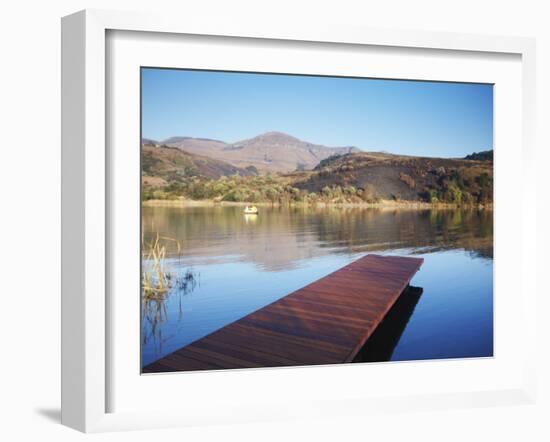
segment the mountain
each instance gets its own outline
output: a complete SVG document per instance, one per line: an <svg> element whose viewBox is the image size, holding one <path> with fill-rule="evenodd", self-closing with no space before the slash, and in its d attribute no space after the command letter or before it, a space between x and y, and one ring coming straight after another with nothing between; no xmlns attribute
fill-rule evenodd
<svg viewBox="0 0 550 442"><path fill-rule="evenodd" d="M142 138L141 143L142 141L142 145L145 144L153 145L157 145L159 144L158 141L152 139L146 138Z"/></svg>
<svg viewBox="0 0 550 442"><path fill-rule="evenodd" d="M146 187L162 187L171 182L181 182L188 178L199 177L213 179L217 179L223 176L239 175L244 176L254 175L254 171L241 168L232 165L226 162L209 157L185 152L177 148L165 146L166 145L142 144L142 181Z"/></svg>
<svg viewBox="0 0 550 442"><path fill-rule="evenodd" d="M142 144L142 180L145 190L162 190L167 196L197 199L215 199L223 201L258 202L374 202L384 200L481 205L491 204L493 200L493 164L490 160L491 151L469 155L463 159L435 158L395 155L383 152L363 152L351 147L334 148L308 143L280 132L271 132L230 145L219 140L185 137L176 137L157 144Z"/></svg>
<svg viewBox="0 0 550 442"><path fill-rule="evenodd" d="M270 132L248 139L230 144L219 140L185 137L173 137L163 141L162 144L180 149L190 153L208 156L225 161L235 166L242 168L253 166L258 170L265 173L272 172L280 172L284 173L296 170L311 170L321 161L331 156L360 151L356 148L351 146L343 147L328 147L307 142L281 132Z"/></svg>
<svg viewBox="0 0 550 442"><path fill-rule="evenodd" d="M171 147L177 148L186 152L201 155L209 156L213 158L222 160L225 159L219 156L219 152L223 150L228 144L222 141L204 138L182 137L172 137L162 141L161 144Z"/></svg>
<svg viewBox="0 0 550 442"><path fill-rule="evenodd" d="M404 156L381 153L371 153L361 152L332 157L320 163L312 172L291 174L293 186L304 191L322 193L334 188L347 189L360 189L364 199L371 200L400 200L463 203L483 203L492 202L493 194L493 170L492 163L485 161Z"/></svg>
<svg viewBox="0 0 550 442"><path fill-rule="evenodd" d="M488 151L474 152L473 154L467 155L464 159L468 160L489 161L493 161L493 150L486 150Z"/></svg>

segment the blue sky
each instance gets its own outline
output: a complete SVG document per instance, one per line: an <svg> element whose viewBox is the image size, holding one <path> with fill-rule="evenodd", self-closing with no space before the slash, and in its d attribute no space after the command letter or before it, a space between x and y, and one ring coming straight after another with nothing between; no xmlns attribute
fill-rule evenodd
<svg viewBox="0 0 550 442"><path fill-rule="evenodd" d="M271 131L281 131L306 141L329 146L354 146L367 151L386 151L391 153L440 157L461 157L472 152L491 149L493 145L493 85L302 76L198 71L142 68L142 136L161 141L171 136L187 136L219 139L231 143Z"/></svg>

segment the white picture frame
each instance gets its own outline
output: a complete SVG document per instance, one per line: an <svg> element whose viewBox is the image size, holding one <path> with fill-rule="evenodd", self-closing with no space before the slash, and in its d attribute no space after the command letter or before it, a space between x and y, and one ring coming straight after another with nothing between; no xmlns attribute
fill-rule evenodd
<svg viewBox="0 0 550 442"><path fill-rule="evenodd" d="M192 416L176 409L127 412L108 412L108 394L111 388L108 372L110 354L107 333L110 313L107 292L110 258L107 245L111 240L108 221L110 204L106 124L109 113L106 96L108 89L106 78L107 51L106 36L109 31L132 31L171 34L266 39L289 42L334 43L341 45L365 45L383 48L420 48L445 51L468 51L482 56L489 53L512 54L521 57L522 90L521 134L522 173L526 178L534 167L535 49L534 40L525 38L349 28L342 26L309 25L305 27L265 23L231 22L220 23L187 19L183 25L178 17L154 16L150 14L87 10L63 18L62 25L62 345L62 424L87 432L205 424L219 422L247 422L257 420L364 413L382 409L389 412L414 409L463 407L533 402L536 390L534 356L536 304L535 267L525 264L535 256L536 193L519 190L522 202L521 257L521 294L523 315L519 316L515 327L521 326L529 339L525 340L523 383L490 390L476 389L459 393L450 393L444 390L423 395L368 398L330 397L308 401L308 407L274 405L268 409L246 401L225 413L198 411ZM422 369L411 364L409 370Z"/></svg>

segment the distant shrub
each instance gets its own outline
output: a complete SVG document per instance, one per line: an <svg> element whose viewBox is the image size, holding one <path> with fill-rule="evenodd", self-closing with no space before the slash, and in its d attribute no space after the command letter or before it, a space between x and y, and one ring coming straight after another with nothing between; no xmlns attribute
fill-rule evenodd
<svg viewBox="0 0 550 442"><path fill-rule="evenodd" d="M466 156L465 159L469 160L488 161L493 161L493 150L487 150L489 151L476 152L472 154Z"/></svg>
<svg viewBox="0 0 550 442"><path fill-rule="evenodd" d="M374 187L372 184L365 184L367 185L363 188L358 190L357 194L360 199L364 201L369 203L373 203L378 202L378 198Z"/></svg>
<svg viewBox="0 0 550 442"><path fill-rule="evenodd" d="M248 166L244 169L255 175L258 175L259 171L258 170L255 166L252 165Z"/></svg>
<svg viewBox="0 0 550 442"><path fill-rule="evenodd" d="M401 181L405 183L410 189L414 189L416 187L416 183L414 179L409 175L402 172L401 172L399 176Z"/></svg>
<svg viewBox="0 0 550 442"><path fill-rule="evenodd" d="M236 189L234 189L229 192L223 196L222 200L224 201L233 202L241 202L245 200L244 196L242 192Z"/></svg>
<svg viewBox="0 0 550 442"><path fill-rule="evenodd" d="M319 170L327 166L328 166L336 160L343 156L342 154L334 154L320 161L316 167L313 169L318 170Z"/></svg>

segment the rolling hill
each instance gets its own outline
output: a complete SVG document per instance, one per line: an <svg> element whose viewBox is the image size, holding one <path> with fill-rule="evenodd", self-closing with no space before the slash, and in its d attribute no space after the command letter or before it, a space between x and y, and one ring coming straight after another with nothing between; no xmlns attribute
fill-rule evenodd
<svg viewBox="0 0 550 442"><path fill-rule="evenodd" d="M171 182L180 182L190 178L194 178L217 179L223 176L230 176L234 175L249 176L254 174L254 170L249 170L237 167L223 161L214 159L206 156L189 153L173 147L151 144L143 144L141 153L142 165L142 181L144 186L159 188L164 187Z"/></svg>
<svg viewBox="0 0 550 442"><path fill-rule="evenodd" d="M439 202L487 203L492 201L493 163L488 161L402 156L383 153L371 153L361 152L332 157L322 162L311 172L291 175L294 187L309 192L322 192L334 187L360 189L366 199L375 200L397 200Z"/></svg>

